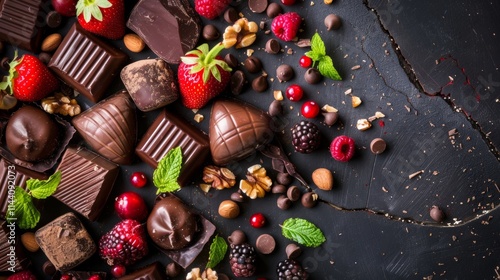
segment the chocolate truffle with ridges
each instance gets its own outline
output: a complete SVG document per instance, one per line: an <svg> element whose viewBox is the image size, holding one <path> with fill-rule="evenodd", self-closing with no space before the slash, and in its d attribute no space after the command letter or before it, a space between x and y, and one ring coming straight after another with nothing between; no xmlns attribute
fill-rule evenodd
<svg viewBox="0 0 500 280"><path fill-rule="evenodd" d="M268 114L254 107L242 102L226 100L220 100L215 102L212 108L209 129L209 134L211 154L215 164L219 165L223 165L243 159L270 142L273 138L273 131L270 126L271 119Z"/></svg>
<svg viewBox="0 0 500 280"><path fill-rule="evenodd" d="M130 15L126 26L139 35L153 52L166 62L174 64L180 63L180 57L189 51L195 48L202 29L199 17L187 0L171 0L167 1L157 0L140 0L133 9Z"/></svg>
<svg viewBox="0 0 500 280"><path fill-rule="evenodd" d="M93 255L96 250L96 246L92 238L76 215L70 212L57 218L43 227L36 231L35 236L37 242L47 257L58 270L65 271L72 269Z"/></svg>
<svg viewBox="0 0 500 280"><path fill-rule="evenodd" d="M72 123L83 138L97 153L118 164L130 164L132 161L132 157L137 136L137 123L135 106L129 95L126 91L121 91L102 101L72 119Z"/></svg>
<svg viewBox="0 0 500 280"><path fill-rule="evenodd" d="M146 59L137 61L124 67L121 72L121 79L135 104L139 110L146 112L160 108L169 104L178 99L179 95L175 77L173 72L167 63L160 59Z"/></svg>

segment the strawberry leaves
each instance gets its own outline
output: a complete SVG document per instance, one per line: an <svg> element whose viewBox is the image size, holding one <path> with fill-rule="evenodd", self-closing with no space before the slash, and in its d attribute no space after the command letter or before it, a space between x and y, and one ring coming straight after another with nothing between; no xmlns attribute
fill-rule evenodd
<svg viewBox="0 0 500 280"><path fill-rule="evenodd" d="M104 9L112 7L112 4L108 1L110 0L79 0L76 6L76 14L79 15L83 13L84 21L88 22L93 18L99 21L103 21L103 15L101 11L101 8L105 8Z"/></svg>
<svg viewBox="0 0 500 280"><path fill-rule="evenodd" d="M335 68L333 64L333 60L326 53L326 48L324 43L319 34L315 33L311 40L311 51L306 52L305 55L311 58L314 64L318 63L318 69L322 75L333 80L342 80L341 76Z"/></svg>
<svg viewBox="0 0 500 280"><path fill-rule="evenodd" d="M207 83L211 75L219 82L221 82L221 74L217 66L228 72L232 70L227 63L222 60L216 59L217 55L224 49L224 46L220 43L215 46L210 50L208 44L204 44L200 45L197 49L187 52L185 56L181 57L182 62L187 65L195 65L190 69L190 74L195 74L203 70L203 82Z"/></svg>

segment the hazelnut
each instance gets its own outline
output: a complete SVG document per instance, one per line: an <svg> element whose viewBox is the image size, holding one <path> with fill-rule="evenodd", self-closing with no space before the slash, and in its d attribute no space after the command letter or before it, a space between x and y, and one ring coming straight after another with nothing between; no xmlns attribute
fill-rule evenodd
<svg viewBox="0 0 500 280"><path fill-rule="evenodd" d="M237 203L231 200L225 200L220 203L218 211L220 216L230 219L236 218L239 215L240 211L239 207Z"/></svg>
<svg viewBox="0 0 500 280"><path fill-rule="evenodd" d="M27 232L21 235L21 242L25 248L27 250L30 252L34 252L38 251L40 247L39 246L35 239L35 234L32 232Z"/></svg>
<svg viewBox="0 0 500 280"><path fill-rule="evenodd" d="M334 181L333 180L333 176L330 170L325 168L317 168L312 174L312 179L314 183L319 189L328 191L332 189Z"/></svg>

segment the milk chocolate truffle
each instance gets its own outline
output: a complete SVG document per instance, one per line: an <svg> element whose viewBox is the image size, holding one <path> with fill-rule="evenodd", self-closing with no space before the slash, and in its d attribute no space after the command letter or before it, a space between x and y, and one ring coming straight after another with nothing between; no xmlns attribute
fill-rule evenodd
<svg viewBox="0 0 500 280"><path fill-rule="evenodd" d="M170 250L176 250L184 248L191 244L195 240L195 236L201 229L198 218L181 200L173 196L167 196L156 203L149 216L147 222L147 226L148 234L156 245L163 249Z"/></svg>
<svg viewBox="0 0 500 280"><path fill-rule="evenodd" d="M8 121L5 133L5 139L7 147L12 154L19 159L30 162L37 162L48 158L56 149L59 143L59 128L56 122L45 112L37 107L29 106L24 106L15 112Z"/></svg>

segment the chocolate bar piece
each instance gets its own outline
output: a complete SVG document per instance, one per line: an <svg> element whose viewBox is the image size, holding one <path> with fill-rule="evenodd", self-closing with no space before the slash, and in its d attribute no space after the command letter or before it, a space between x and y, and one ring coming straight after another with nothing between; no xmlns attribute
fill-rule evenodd
<svg viewBox="0 0 500 280"><path fill-rule="evenodd" d="M16 224L8 221L2 221L0 224L0 271L1 273L18 271L27 269L31 263L29 259L25 255L22 249L21 243L18 235L11 232L15 232L16 228Z"/></svg>
<svg viewBox="0 0 500 280"><path fill-rule="evenodd" d="M100 156L82 147L77 148L69 147L63 156L60 164L58 168L63 174L61 181L56 191L52 196L57 199L85 217L92 221L97 219L107 200L117 177L120 168L115 164Z"/></svg>
<svg viewBox="0 0 500 280"><path fill-rule="evenodd" d="M84 29L76 22L71 28L61 43L49 62L48 66L52 70L66 83L85 96L93 102L98 102L104 95L108 87L128 59L127 55L121 51L109 45L94 35Z"/></svg>
<svg viewBox="0 0 500 280"><path fill-rule="evenodd" d="M40 50L44 28L43 29L44 24L40 24L40 18L44 19L46 14L45 14L50 5L50 1L46 0L4 0L0 2L0 41L4 41L9 43L14 46L36 53L40 51Z"/></svg>
<svg viewBox="0 0 500 280"><path fill-rule="evenodd" d="M9 204L12 200L14 188L16 185L26 190L26 181L31 178L37 179L44 180L48 178L48 176L42 173L40 173L15 165L2 158L0 160L0 218L5 219L6 217ZM44 200L38 200L34 199L36 205ZM10 189L13 191L9 194Z"/></svg>
<svg viewBox="0 0 500 280"><path fill-rule="evenodd" d="M136 5L132 11L126 26L139 35L153 52L168 63L176 64L180 63L180 57L195 47L198 41L201 31L200 19L194 11L187 0L141 0Z"/></svg>
<svg viewBox="0 0 500 280"><path fill-rule="evenodd" d="M202 165L209 154L209 144L207 135L180 117L164 109L158 116L149 128L141 140L136 148L136 154L145 162L154 168L156 168L159 161L166 155L168 151L180 145L183 157L183 164L180 175L178 179L178 183L183 186L191 180L193 175Z"/></svg>
<svg viewBox="0 0 500 280"><path fill-rule="evenodd" d="M58 270L65 271L70 270L89 258L96 250L96 246L93 240L79 219L72 213L70 212L57 218L35 232L35 237L36 241L47 257Z"/></svg>
<svg viewBox="0 0 500 280"><path fill-rule="evenodd" d="M107 273L103 272L85 271L69 271L62 273L59 271L53 275L52 279L55 280L60 280L62 275L67 275L71 277L71 280L87 280L92 278L89 278L95 275L99 276L102 280L106 279L106 277Z"/></svg>
<svg viewBox="0 0 500 280"><path fill-rule="evenodd" d="M159 262L155 262L143 268L137 270L129 274L122 277L118 278L118 280L140 280L138 279L145 280L168 279L168 278L165 273L165 268L162 268L162 266Z"/></svg>

